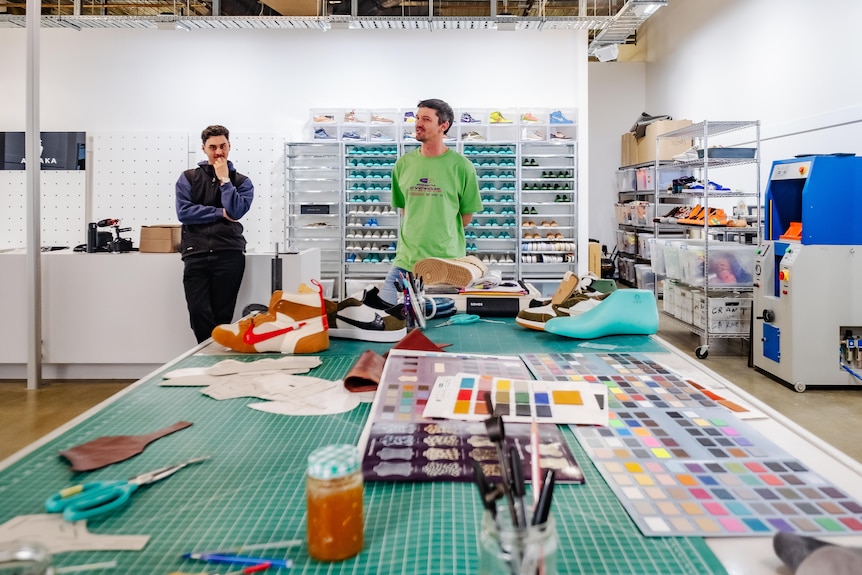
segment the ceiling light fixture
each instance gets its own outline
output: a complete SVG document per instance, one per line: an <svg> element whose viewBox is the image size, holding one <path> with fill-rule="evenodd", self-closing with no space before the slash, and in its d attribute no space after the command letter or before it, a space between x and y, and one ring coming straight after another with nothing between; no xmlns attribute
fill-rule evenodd
<svg viewBox="0 0 862 575"><path fill-rule="evenodd" d="M636 16L640 18L646 18L650 16L654 13L661 7L665 4L661 3L646 2L642 3L638 3L634 6L633 11Z"/></svg>
<svg viewBox="0 0 862 575"><path fill-rule="evenodd" d="M515 31L517 26L517 21L513 15L509 14L501 14L497 17L496 26L496 30L501 31Z"/></svg>
<svg viewBox="0 0 862 575"><path fill-rule="evenodd" d="M619 48L617 44L610 44L598 48L594 50L593 55L601 62L606 62L616 60L619 55Z"/></svg>
<svg viewBox="0 0 862 575"><path fill-rule="evenodd" d="M157 29L162 30L178 30L187 32L190 31L189 26L182 22L177 20L160 20L155 23Z"/></svg>

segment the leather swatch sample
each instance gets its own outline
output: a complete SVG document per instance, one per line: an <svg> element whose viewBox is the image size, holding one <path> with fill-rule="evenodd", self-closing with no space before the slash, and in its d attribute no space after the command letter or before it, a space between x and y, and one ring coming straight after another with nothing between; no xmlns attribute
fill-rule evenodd
<svg viewBox="0 0 862 575"><path fill-rule="evenodd" d="M361 354L344 379L344 386L348 391L355 392L371 391L376 389L381 378L385 362L385 358L379 354L371 350L366 350Z"/></svg>
<svg viewBox="0 0 862 575"><path fill-rule="evenodd" d="M452 345L448 343L441 344L437 344L432 341L420 330L414 329L393 346L393 349L403 349L421 351L444 351L443 348Z"/></svg>
<svg viewBox="0 0 862 575"><path fill-rule="evenodd" d="M170 426L149 434L133 436L105 436L60 452L60 455L69 460L72 464L71 470L78 472L95 470L130 458L142 452L148 444L160 438L191 426L192 422L180 421Z"/></svg>

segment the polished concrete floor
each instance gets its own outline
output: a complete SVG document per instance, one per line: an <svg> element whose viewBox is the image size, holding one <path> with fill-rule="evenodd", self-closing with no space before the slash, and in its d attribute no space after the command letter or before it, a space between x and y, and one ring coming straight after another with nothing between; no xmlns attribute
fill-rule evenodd
<svg viewBox="0 0 862 575"><path fill-rule="evenodd" d="M828 389L820 387L810 387L803 393L799 393L748 366L748 341L736 339L711 339L707 359L697 361L763 402L799 425L856 460L862 463L862 444L857 427L862 416L862 387ZM696 357L694 352L700 343L700 338L673 320L662 316L658 335L691 357Z"/></svg>
<svg viewBox="0 0 862 575"><path fill-rule="evenodd" d="M803 393L798 393L747 366L748 342L732 339L713 339L710 343L708 358L698 361L832 445L862 463L862 446L857 428L862 412L862 388L825 389L811 388ZM130 382L56 382L34 391L28 391L24 382L0 382L0 461L124 388ZM700 341L698 337L669 319L662 317L659 335L664 339L692 357Z"/></svg>

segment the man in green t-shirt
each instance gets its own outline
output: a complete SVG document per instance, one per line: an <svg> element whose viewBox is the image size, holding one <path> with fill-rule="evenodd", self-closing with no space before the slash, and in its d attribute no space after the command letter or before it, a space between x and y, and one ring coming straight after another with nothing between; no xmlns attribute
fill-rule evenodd
<svg viewBox="0 0 862 575"><path fill-rule="evenodd" d="M400 157L395 164L392 175L392 207L401 209L401 221L396 256L380 291L381 298L393 304L397 302L396 280L420 260L426 258L456 258L466 256L466 246L464 228L472 219L473 213L481 211L483 207L479 193L475 167L467 158L447 147L443 141L454 120L454 112L446 102L436 99L419 101L415 124L416 139L421 142L421 147Z"/></svg>

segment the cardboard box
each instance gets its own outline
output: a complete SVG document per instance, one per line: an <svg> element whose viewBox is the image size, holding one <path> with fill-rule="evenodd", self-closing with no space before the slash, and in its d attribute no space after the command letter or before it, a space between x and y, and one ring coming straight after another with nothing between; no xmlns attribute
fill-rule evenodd
<svg viewBox="0 0 862 575"><path fill-rule="evenodd" d="M321 3L317 0L263 0L263 4L271 8L283 16L318 16L322 15L320 9Z"/></svg>
<svg viewBox="0 0 862 575"><path fill-rule="evenodd" d="M146 253L170 253L179 251L179 246L181 239L181 225L177 224L175 225L164 225L142 226L140 236L139 251Z"/></svg>
<svg viewBox="0 0 862 575"><path fill-rule="evenodd" d="M621 155L620 166L627 166L638 163L638 152L637 141L634 134L630 132L627 132L621 135Z"/></svg>
<svg viewBox="0 0 862 575"><path fill-rule="evenodd" d="M637 140L637 164L656 161L656 136L692 125L691 120L661 120L647 125L644 137ZM660 141L659 160L672 160L673 156L686 151L692 146L692 139L680 138L664 139Z"/></svg>
<svg viewBox="0 0 862 575"><path fill-rule="evenodd" d="M590 241L588 245L588 268L590 272L594 273L597 277L601 277L601 245L597 242Z"/></svg>

